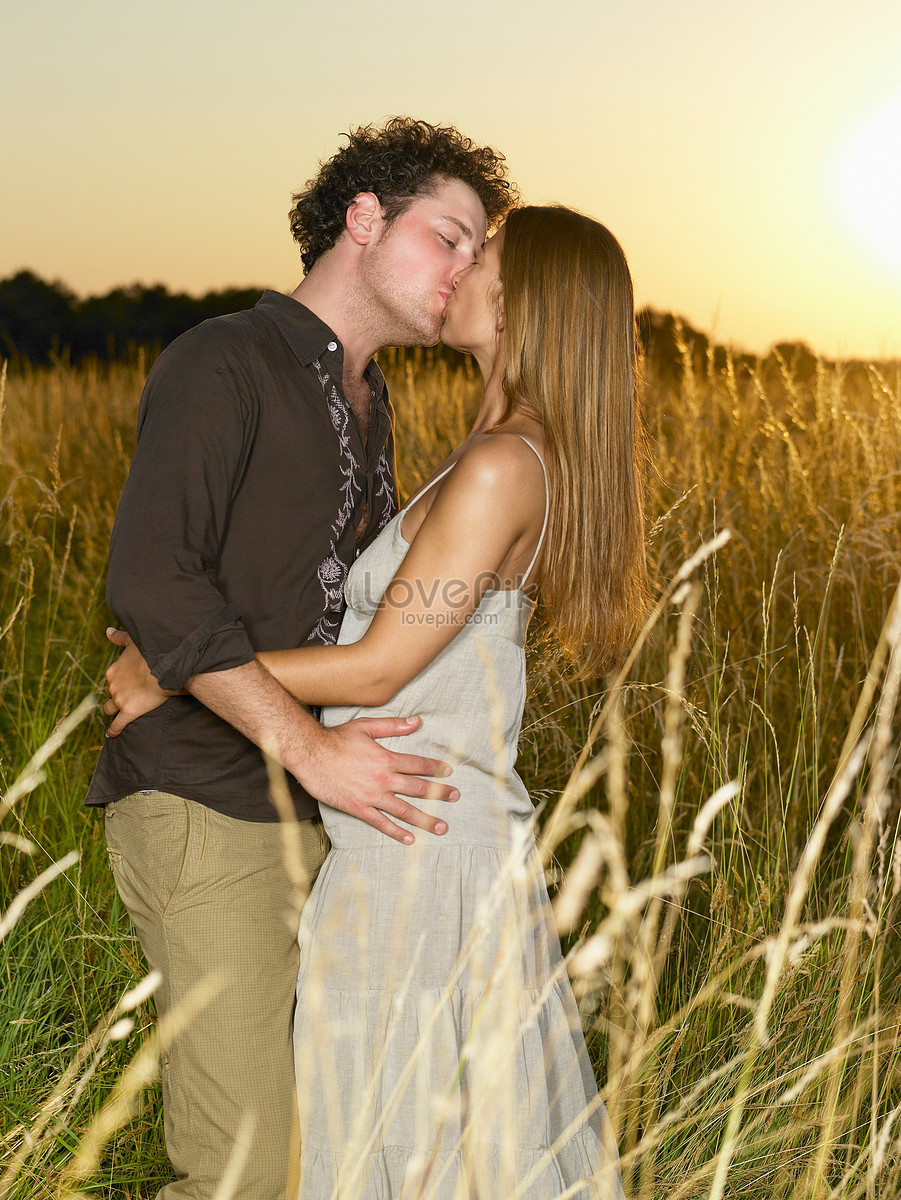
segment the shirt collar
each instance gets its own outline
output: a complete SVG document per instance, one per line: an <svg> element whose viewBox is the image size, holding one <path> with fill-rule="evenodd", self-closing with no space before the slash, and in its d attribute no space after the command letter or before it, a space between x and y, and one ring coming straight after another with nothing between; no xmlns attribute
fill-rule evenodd
<svg viewBox="0 0 901 1200"><path fill-rule="evenodd" d="M308 366L327 351L330 342L337 344L337 339L331 329L305 306L291 297L272 290L266 290L255 307L267 314L275 323L295 354L304 366Z"/></svg>
<svg viewBox="0 0 901 1200"><path fill-rule="evenodd" d="M307 366L327 354L335 354L339 362L343 361L343 350L340 342L330 327L304 305L290 296L271 290L266 290L255 307L263 310L275 323L302 365ZM386 386L383 374L373 358L367 365L364 374L375 394L376 400L380 408L386 408Z"/></svg>

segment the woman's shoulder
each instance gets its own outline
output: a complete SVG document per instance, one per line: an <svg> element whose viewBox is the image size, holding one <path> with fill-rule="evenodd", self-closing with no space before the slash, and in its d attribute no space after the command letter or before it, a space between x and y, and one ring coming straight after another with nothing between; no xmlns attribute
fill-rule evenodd
<svg viewBox="0 0 901 1200"><path fill-rule="evenodd" d="M423 514L415 528L430 514L451 528L478 527L484 525L486 516L491 515L493 525L519 532L545 511L546 487L542 463L537 456L538 440L530 438L534 449L518 434L506 431L493 431L474 439L445 471L440 485L431 496L422 495ZM415 523L418 498L409 506Z"/></svg>
<svg viewBox="0 0 901 1200"><path fill-rule="evenodd" d="M543 474L543 448L539 437L506 430L497 430L484 434L475 441L458 460L455 469L448 477L449 482L456 474L458 484L484 488L515 487L542 480Z"/></svg>

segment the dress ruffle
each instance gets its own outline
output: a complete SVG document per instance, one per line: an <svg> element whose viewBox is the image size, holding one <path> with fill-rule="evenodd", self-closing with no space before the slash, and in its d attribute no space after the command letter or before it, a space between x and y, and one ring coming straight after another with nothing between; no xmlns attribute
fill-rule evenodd
<svg viewBox="0 0 901 1200"><path fill-rule="evenodd" d="M342 1199L365 1196L367 1200L464 1200L513 1200L548 1200L566 1193L567 1200L604 1200L621 1195L614 1166L609 1169L607 1177L597 1171L597 1163L604 1160L604 1151L593 1132L585 1131L571 1139L551 1157L544 1149L517 1149L513 1158L495 1146L482 1156L478 1165L464 1153L413 1153L408 1147L386 1146L350 1167L345 1156L309 1148L303 1155L303 1177L298 1200Z"/></svg>
<svg viewBox="0 0 901 1200"><path fill-rule="evenodd" d="M541 865L529 834L515 847L429 843L412 857L407 847L333 849L303 918L295 1041L303 1142L301 1198L383 1200L415 1197L455 1200L521 1195L524 1200L546 1200L564 1193L590 1200L619 1197L615 1157L552 920Z"/></svg>

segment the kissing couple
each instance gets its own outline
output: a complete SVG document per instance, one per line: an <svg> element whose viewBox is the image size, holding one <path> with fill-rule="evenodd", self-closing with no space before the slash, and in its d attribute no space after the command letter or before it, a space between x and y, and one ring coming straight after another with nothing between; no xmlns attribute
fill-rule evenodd
<svg viewBox="0 0 901 1200"><path fill-rule="evenodd" d="M157 1011L170 1012L199 980L214 976L220 989L164 1052L162 1072L166 1145L176 1176L157 1200L212 1200L237 1145L241 1174L231 1196L248 1200L426 1200L620 1198L617 1150L597 1092L533 837L533 804L514 767L525 695L524 641L535 604L578 675L597 678L623 654L645 603L644 532L632 283L622 248L604 225L565 207L517 207L502 156L449 128L398 117L379 127L360 127L295 198L289 218L306 273L291 296L267 291L254 309L207 321L171 343L150 371L140 405L137 448L111 536L107 602L124 629L109 636L124 652L108 671L112 723L86 801L104 808L111 867L150 966L162 972ZM385 346L433 346L439 339L476 360L484 390L471 430L424 486L398 511L390 403L374 354ZM299 919L261 746L284 766L311 891Z"/></svg>

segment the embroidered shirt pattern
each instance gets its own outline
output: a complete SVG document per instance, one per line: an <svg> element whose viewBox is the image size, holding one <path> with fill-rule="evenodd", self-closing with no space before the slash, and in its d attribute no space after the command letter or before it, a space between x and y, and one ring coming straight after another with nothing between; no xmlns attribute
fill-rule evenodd
<svg viewBox="0 0 901 1200"><path fill-rule="evenodd" d="M323 594L324 611L306 641L318 644L332 644L337 640L343 608L343 594L348 568L340 559L337 552L338 541L351 519L361 490L357 480L360 468L352 449L349 433L350 416L347 407L334 382L317 358L312 364L325 394L329 415L338 439L339 449L339 467L343 481L340 490L341 501L331 528L330 552L319 564L317 575ZM381 472L378 479L381 487Z"/></svg>
<svg viewBox="0 0 901 1200"><path fill-rule="evenodd" d="M388 456L387 443L381 453L374 480L376 497L384 497L385 502L379 523L378 531L384 528L395 515L397 507L394 478Z"/></svg>

